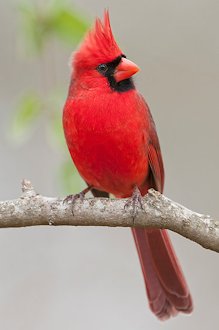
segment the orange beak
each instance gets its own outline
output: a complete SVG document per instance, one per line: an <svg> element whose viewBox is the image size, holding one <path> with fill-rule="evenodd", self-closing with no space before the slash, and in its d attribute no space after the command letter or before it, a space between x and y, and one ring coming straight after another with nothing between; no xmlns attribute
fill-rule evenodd
<svg viewBox="0 0 219 330"><path fill-rule="evenodd" d="M120 63L117 67L115 71L114 77L117 82L119 82L121 81L129 78L140 70L138 66L136 64L129 60L123 57Z"/></svg>

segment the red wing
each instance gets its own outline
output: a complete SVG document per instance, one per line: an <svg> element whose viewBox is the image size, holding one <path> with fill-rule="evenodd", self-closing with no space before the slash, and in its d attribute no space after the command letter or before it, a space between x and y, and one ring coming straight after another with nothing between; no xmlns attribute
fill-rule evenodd
<svg viewBox="0 0 219 330"><path fill-rule="evenodd" d="M139 104L141 105L143 111L146 111L146 130L148 130L147 134L148 148L148 157L150 169L150 171L148 179L150 183L149 186L150 186L157 190L161 192L163 192L164 182L164 169L162 157L160 147L159 141L156 130L155 124L149 108L143 97L139 94L140 100Z"/></svg>
<svg viewBox="0 0 219 330"><path fill-rule="evenodd" d="M161 192L163 191L164 183L164 169L160 146L157 134L155 125L153 120L151 116L151 129L149 137L151 139L149 140L148 155L150 168L154 179L155 184L154 188Z"/></svg>

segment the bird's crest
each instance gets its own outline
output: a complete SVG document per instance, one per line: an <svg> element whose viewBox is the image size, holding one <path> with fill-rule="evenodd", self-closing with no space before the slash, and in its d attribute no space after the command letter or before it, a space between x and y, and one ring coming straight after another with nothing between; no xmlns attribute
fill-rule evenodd
<svg viewBox="0 0 219 330"><path fill-rule="evenodd" d="M97 18L93 27L87 34L84 40L74 55L73 64L77 65L77 67L88 67L86 66L92 67L96 66L102 63L106 63L112 61L122 53L115 40L112 31L110 23L109 14L108 9L104 13L104 18L102 22L101 19Z"/></svg>

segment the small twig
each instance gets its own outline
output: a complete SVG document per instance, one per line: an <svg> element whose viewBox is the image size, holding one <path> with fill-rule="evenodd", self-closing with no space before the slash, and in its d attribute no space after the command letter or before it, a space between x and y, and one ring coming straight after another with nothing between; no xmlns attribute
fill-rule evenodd
<svg viewBox="0 0 219 330"><path fill-rule="evenodd" d="M116 199L94 198L75 201L73 217L71 205L64 203L62 199L45 197L35 193L34 189L29 181L23 179L22 186L23 195L18 199L0 202L0 228L33 226L40 225L56 225L86 226L135 227L152 227L164 229L169 229L199 244L208 249L219 252L219 221L213 220L210 216L199 214L190 210L179 204L172 201L155 190L150 189L148 193L143 199L143 210L139 209L134 224L131 210L123 207L128 199Z"/></svg>

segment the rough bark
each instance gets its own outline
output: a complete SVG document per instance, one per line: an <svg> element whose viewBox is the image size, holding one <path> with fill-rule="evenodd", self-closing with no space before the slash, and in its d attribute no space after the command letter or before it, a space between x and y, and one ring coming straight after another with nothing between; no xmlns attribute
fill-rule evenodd
<svg viewBox="0 0 219 330"><path fill-rule="evenodd" d="M0 228L15 227L21 227L43 225L50 225L57 226L61 225L82 226L89 226L130 227L136 226L143 227L153 227L171 230L203 246L204 248L219 252L219 221L213 220L210 216L201 214L194 212L171 200L151 188L148 193L143 199L143 210L139 207L137 215L134 219L131 208L125 208L126 199L115 199L93 198L76 201L72 211L72 205L64 203L62 199L45 197L35 193L30 181L24 180L22 184L23 195L18 199L0 202Z"/></svg>

